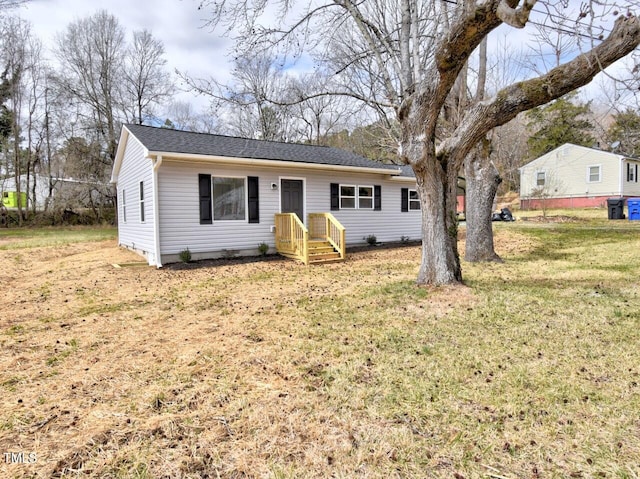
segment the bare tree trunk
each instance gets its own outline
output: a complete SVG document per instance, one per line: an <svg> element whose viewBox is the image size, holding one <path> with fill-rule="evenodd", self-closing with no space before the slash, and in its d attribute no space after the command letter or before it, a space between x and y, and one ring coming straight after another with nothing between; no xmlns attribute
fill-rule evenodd
<svg viewBox="0 0 640 479"><path fill-rule="evenodd" d="M441 164L434 157L431 162L437 164L429 169L438 171L436 175L416 171L417 189L420 199L422 215L422 224L430 226L423 228L422 249L422 258L418 274L417 285L436 285L462 283L462 276L460 262L457 247L456 188L451 188L451 184L457 186L457 171L447 171L440 168Z"/></svg>
<svg viewBox="0 0 640 479"><path fill-rule="evenodd" d="M465 176L467 181L466 200L466 231L465 260L472 262L486 262L491 261L502 262L501 258L495 253L494 246L492 223L491 219L493 202L499 185L502 181L497 169L489 157L490 141L486 139L465 159L464 168Z"/></svg>
<svg viewBox="0 0 640 479"><path fill-rule="evenodd" d="M492 206L498 187L502 180L496 167L490 159L491 141L486 137L466 156L464 164L464 173L467 185L466 189L465 208L466 229L465 260L472 262L492 261L501 262L501 258L495 253L492 226ZM479 51L478 83L474 103L484 100L487 71L487 38L485 37L480 44Z"/></svg>
<svg viewBox="0 0 640 479"><path fill-rule="evenodd" d="M333 71L340 72L349 71L343 89L334 94L350 96L383 113L394 111L399 125L399 161L411 166L415 174L422 212L422 258L417 283L431 285L458 284L462 281L457 246L457 220L455 216L455 197L458 172L467 156L489 131L508 122L519 114L555 99L586 84L600 71L631 52L640 44L640 17L619 15L607 36L589 50L535 78L516 82L500 90L493 98L462 107L454 129L441 136L442 114L448 98L460 92L454 88L463 66L487 35L504 23L517 28L525 27L536 1L488 0L481 2L420 2L405 0L392 7L386 2L345 0L318 3L319 7L306 15L294 25L275 30L258 25L255 15L247 15L251 2L232 0L221 2L202 0L200 7L213 9L210 25L226 24L230 28L238 28L245 34L237 46L240 51L254 50L256 45L273 46L291 45L291 39L303 29L335 38L335 47L346 54ZM349 30L343 37L334 34L337 24ZM405 42L420 37L420 43L410 45L408 56ZM313 24L319 29L309 28L313 17L320 18L323 24ZM351 87L357 77L364 81L355 90ZM295 2L278 2L285 4L285 12ZM383 15L394 10L401 10L391 15ZM417 24L407 24L418 18ZM331 54L330 63L337 59Z"/></svg>
<svg viewBox="0 0 640 479"><path fill-rule="evenodd" d="M45 130L46 152L46 171L48 184L47 187L48 194L44 202L44 211L46 214L51 204L53 195L54 187L52 172L52 167L51 163L52 159L51 136L50 125L50 115L48 97L49 88L45 89Z"/></svg>

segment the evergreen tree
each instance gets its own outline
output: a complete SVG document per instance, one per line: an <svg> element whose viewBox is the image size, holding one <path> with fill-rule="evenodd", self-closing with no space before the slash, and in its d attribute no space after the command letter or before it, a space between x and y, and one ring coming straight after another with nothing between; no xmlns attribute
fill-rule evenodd
<svg viewBox="0 0 640 479"><path fill-rule="evenodd" d="M635 111L629 108L625 111L614 115L614 122L607 131L607 140L611 145L616 144L615 152L635 157L640 157L640 115Z"/></svg>
<svg viewBox="0 0 640 479"><path fill-rule="evenodd" d="M571 94L560 98L546 105L531 110L526 114L527 120L527 126L534 132L527 141L530 158L536 158L566 143L590 147L596 142L591 133L594 126L588 117L591 113L590 102L585 104L576 104L572 101L576 94Z"/></svg>
<svg viewBox="0 0 640 479"><path fill-rule="evenodd" d="M3 148L3 145L6 139L11 135L12 129L12 111L7 107L6 102L10 99L11 91L10 83L7 78L7 72L5 71L0 78L0 152Z"/></svg>

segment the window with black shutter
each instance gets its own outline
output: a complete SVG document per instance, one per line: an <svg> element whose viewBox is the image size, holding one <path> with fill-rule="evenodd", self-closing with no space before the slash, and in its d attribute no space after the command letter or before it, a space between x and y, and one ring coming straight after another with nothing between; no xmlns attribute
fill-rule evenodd
<svg viewBox="0 0 640 479"><path fill-rule="evenodd" d="M199 206L200 224L212 224L212 198L211 175L203 174L199 174Z"/></svg>
<svg viewBox="0 0 640 479"><path fill-rule="evenodd" d="M330 208L333 212L340 209L340 193L339 195L340 188L339 184L331 183L330 186Z"/></svg>
<svg viewBox="0 0 640 479"><path fill-rule="evenodd" d="M248 222L251 223L259 223L259 186L258 177L253 177L249 176L247 180L248 180L248 210L249 215Z"/></svg>
<svg viewBox="0 0 640 479"><path fill-rule="evenodd" d="M638 182L638 165L636 164L634 165L630 163L627 163L627 182Z"/></svg>
<svg viewBox="0 0 640 479"><path fill-rule="evenodd" d="M409 189L407 188L402 188L401 191L401 212L408 212L409 210Z"/></svg>
<svg viewBox="0 0 640 479"><path fill-rule="evenodd" d="M381 186L379 185L374 185L374 210L379 211L382 209L381 204Z"/></svg>
<svg viewBox="0 0 640 479"><path fill-rule="evenodd" d="M381 203L381 185L376 185L370 186L366 185L344 184L330 183L330 209L333 211L344 209L360 209L381 211Z"/></svg>
<svg viewBox="0 0 640 479"><path fill-rule="evenodd" d="M145 222L145 209L144 188L144 183L142 180L139 184L139 196L140 218L140 222L143 223Z"/></svg>

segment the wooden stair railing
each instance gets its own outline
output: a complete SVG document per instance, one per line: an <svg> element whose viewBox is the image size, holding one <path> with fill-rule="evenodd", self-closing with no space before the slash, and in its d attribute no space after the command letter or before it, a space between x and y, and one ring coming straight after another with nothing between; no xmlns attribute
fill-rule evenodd
<svg viewBox="0 0 640 479"><path fill-rule="evenodd" d="M275 215L276 241L276 249L280 255L300 260L305 264L338 261L344 260L346 256L345 228L329 213L313 213L308 215L309 231L294 213L281 213Z"/></svg>
<svg viewBox="0 0 640 479"><path fill-rule="evenodd" d="M276 239L276 249L281 255L301 260L305 265L309 263L308 252L308 230L295 213L281 213L275 215Z"/></svg>
<svg viewBox="0 0 640 479"><path fill-rule="evenodd" d="M330 213L309 213L308 220L311 239L322 239L330 243L339 255L340 260L346 259L346 231L343 225Z"/></svg>

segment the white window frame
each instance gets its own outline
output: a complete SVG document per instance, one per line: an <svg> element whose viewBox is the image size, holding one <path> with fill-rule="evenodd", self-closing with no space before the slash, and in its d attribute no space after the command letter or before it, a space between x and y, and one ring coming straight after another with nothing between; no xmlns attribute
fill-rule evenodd
<svg viewBox="0 0 640 479"><path fill-rule="evenodd" d="M600 183L602 180L602 168L601 164L596 164L598 165L591 165L587 166L587 183ZM598 176L597 180L592 180L592 176L591 169L593 168L597 168L598 170Z"/></svg>
<svg viewBox="0 0 640 479"><path fill-rule="evenodd" d="M416 189L409 189L408 192L408 207L409 211L416 211L421 209L420 200L418 192ZM412 193L416 195L413 199L412 197Z"/></svg>
<svg viewBox="0 0 640 479"><path fill-rule="evenodd" d="M358 209L362 209L373 210L374 208L375 196L374 185L358 185L356 192L357 196L357 200L356 204ZM366 188L370 190L372 196L368 196L360 197L360 188ZM370 206L362 206L361 199L370 200L371 204Z"/></svg>
<svg viewBox="0 0 640 479"><path fill-rule="evenodd" d="M354 184L339 184L339 202L340 210L347 209L357 209L358 205L358 186ZM343 195L343 190L342 192L343 187L353 188L355 194L351 195ZM353 199L353 206L343 206L343 199Z"/></svg>
<svg viewBox="0 0 640 479"><path fill-rule="evenodd" d="M546 171L536 171L535 174L535 187L542 187L546 186ZM540 178L540 175L542 175L542 178ZM539 182L542 180L542 183Z"/></svg>
<svg viewBox="0 0 640 479"><path fill-rule="evenodd" d="M375 210L375 186L371 185L343 184L339 184L339 210L344 210L360 209L367 210ZM343 195L342 189L343 187L354 188L354 195ZM360 188L368 188L371 192L371 196L360 196L359 191ZM354 206L343 206L343 199L353 199ZM371 200L371 206L361 206L361 200Z"/></svg>
<svg viewBox="0 0 640 479"><path fill-rule="evenodd" d="M127 221L126 210L126 190L123 188L121 192L122 194L122 199L121 204L122 202L122 207L123 223L126 223Z"/></svg>
<svg viewBox="0 0 640 479"><path fill-rule="evenodd" d="M212 190L211 193L212 215L212 223L221 222L221 223L230 222L248 222L248 186L247 184L248 180L246 176L223 175L219 175L211 174L211 186ZM216 219L215 190L215 178L234 179L243 179L244 199L244 219Z"/></svg>
<svg viewBox="0 0 640 479"><path fill-rule="evenodd" d="M139 197L140 217L140 221L141 223L145 223L145 209L144 188L144 181L140 181L139 184Z"/></svg>

